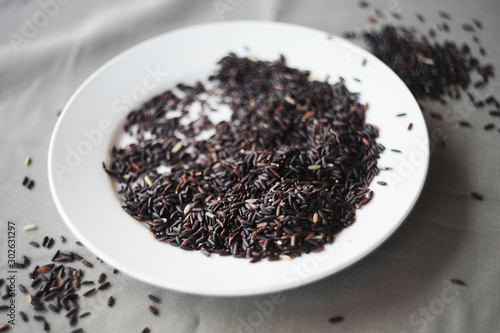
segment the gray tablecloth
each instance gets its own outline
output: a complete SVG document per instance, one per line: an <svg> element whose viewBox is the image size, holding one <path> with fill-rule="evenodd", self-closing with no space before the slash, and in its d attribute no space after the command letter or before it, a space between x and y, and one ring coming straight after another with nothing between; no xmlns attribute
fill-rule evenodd
<svg viewBox="0 0 500 333"><path fill-rule="evenodd" d="M107 272L113 288L82 301L82 311L91 311L91 315L81 319L77 325L87 332L140 332L146 325L156 332L500 332L500 237L499 134L497 130L484 131L483 126L492 120L500 128L500 121L489 117L486 108L463 114L473 126L467 130L435 119L424 113L430 133L436 128L444 130L446 143L438 146L433 143L428 179L420 199L412 213L390 239L366 258L341 272L315 283L279 294L254 297L223 298L189 295L154 287L119 273L114 275L110 266L93 260L95 268L87 271L85 279L96 280L100 272ZM120 52L155 35L190 25L223 20L252 19L284 21L316 28L338 35L347 30L358 31L366 27L366 17L375 10L398 12L404 25L414 25L424 32L442 21L437 10L445 10L451 14L449 39L474 45L472 37L460 28L460 23L469 23L474 18L481 20L485 28L476 33L487 52L485 60L500 68L500 44L498 39L500 4L497 0L481 1L451 1L371 0L368 8L360 9L354 1L273 1L229 0L201 1L162 0L140 1L125 0L99 1L41 0L37 1L3 1L0 5L0 127L1 131L0 196L0 266L2 278L7 278L8 220L16 224L16 247L18 262L23 253L32 260L31 267L48 262L57 248L75 250L89 258L95 258L89 251L75 244L76 240L60 217L52 200L47 177L47 160L49 141L59 112L77 87L98 67ZM18 291L16 295L16 322L9 330L16 332L42 331L41 323L33 320L34 311L30 308L25 295ZM65 315L43 312L52 332L63 332L72 330ZM467 109L466 100L446 105L424 103L424 108L438 111ZM51 250L29 246L29 240L41 241L46 234L55 237L56 244ZM148 311L148 294L156 294L161 300L158 317ZM500 81L495 79L481 94L500 96ZM19 270L15 284L30 285L26 270ZM31 191L20 184L26 175L37 182ZM473 190L484 196L484 202L473 200L470 195ZM8 311L1 311L0 326L9 320ZM110 294L117 299L112 309L105 304ZM450 283L452 277L466 281L466 287ZM28 324L21 321L19 311L25 311L30 318ZM38 229L26 232L21 227L36 223ZM418 11L427 19L425 24L419 23L415 15ZM330 324L329 317L342 316L345 320ZM24 161L29 154L33 163L27 168ZM58 235L66 235L67 243L62 245Z"/></svg>

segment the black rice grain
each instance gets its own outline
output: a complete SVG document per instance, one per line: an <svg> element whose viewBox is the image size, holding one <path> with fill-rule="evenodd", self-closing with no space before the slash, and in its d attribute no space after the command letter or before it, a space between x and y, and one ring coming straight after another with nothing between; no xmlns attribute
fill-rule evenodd
<svg viewBox="0 0 500 333"><path fill-rule="evenodd" d="M55 243L53 238L50 238L47 243L46 247L50 249L53 245Z"/></svg>
<svg viewBox="0 0 500 333"><path fill-rule="evenodd" d="M452 278L451 281L452 283L462 286L466 286L466 284L463 280L455 278Z"/></svg>
<svg viewBox="0 0 500 333"><path fill-rule="evenodd" d="M365 8L369 6L369 4L365 1L361 0L363 1L360 1L357 3L358 7L363 8Z"/></svg>
<svg viewBox="0 0 500 333"><path fill-rule="evenodd" d="M148 297L152 302L156 303L160 303L159 297L158 299L157 297L152 295L148 295Z"/></svg>
<svg viewBox="0 0 500 333"><path fill-rule="evenodd" d="M58 250L54 255L51 260L53 261L57 261L55 260L58 259L60 252L60 250Z"/></svg>
<svg viewBox="0 0 500 333"><path fill-rule="evenodd" d="M108 298L107 304L110 308L111 307L114 305L115 300L113 296L111 296Z"/></svg>
<svg viewBox="0 0 500 333"><path fill-rule="evenodd" d="M78 316L76 312L70 317L70 322L69 320L70 326L75 326L77 324L78 320Z"/></svg>
<svg viewBox="0 0 500 333"><path fill-rule="evenodd" d="M438 11L438 15L442 18L444 19L451 20L451 18L449 14L449 13L442 11Z"/></svg>
<svg viewBox="0 0 500 333"><path fill-rule="evenodd" d="M435 112L431 112L429 113L432 118L435 119L439 120L443 120L443 116L442 115Z"/></svg>
<svg viewBox="0 0 500 333"><path fill-rule="evenodd" d="M76 308L74 308L70 310L65 314L65 317L69 317L68 318L72 316L73 314L77 314L75 313L80 309Z"/></svg>
<svg viewBox="0 0 500 333"><path fill-rule="evenodd" d="M329 322L332 323L336 323L340 322L344 320L344 317L340 316L337 316L329 318Z"/></svg>
<svg viewBox="0 0 500 333"><path fill-rule="evenodd" d="M30 265L30 261L29 258L24 255L22 255L23 265L24 263L25 267L28 267Z"/></svg>
<svg viewBox="0 0 500 333"><path fill-rule="evenodd" d="M474 198L474 199L479 201L483 201L483 197L480 195L474 192L469 193L471 194L472 198Z"/></svg>
<svg viewBox="0 0 500 333"><path fill-rule="evenodd" d="M92 295L95 294L96 290L97 289L93 288L89 290L82 294L82 296L87 297Z"/></svg>
<svg viewBox="0 0 500 333"><path fill-rule="evenodd" d="M154 315L158 315L159 314L159 310L154 306L153 305L149 305L149 308L150 312L154 314Z"/></svg>
<svg viewBox="0 0 500 333"><path fill-rule="evenodd" d="M27 291L25 287L21 284L19 284L18 287L21 292L25 294L27 294Z"/></svg>
<svg viewBox="0 0 500 333"><path fill-rule="evenodd" d="M40 247L39 243L38 243L35 241L30 241L29 244L36 248L39 248Z"/></svg>
<svg viewBox="0 0 500 333"><path fill-rule="evenodd" d="M20 311L19 310L19 314L21 318L24 322L28 322L28 318L26 314L24 313L26 312Z"/></svg>
<svg viewBox="0 0 500 333"><path fill-rule="evenodd" d="M98 287L98 291L99 289L100 291L108 289L110 286L110 282L108 282L110 281L106 282Z"/></svg>
<svg viewBox="0 0 500 333"><path fill-rule="evenodd" d="M477 108L483 108L485 106L485 102L483 101L478 101L474 103L474 106Z"/></svg>
<svg viewBox="0 0 500 333"><path fill-rule="evenodd" d="M94 267L93 266L92 264L84 259L79 260L81 261L81 263L90 268Z"/></svg>
<svg viewBox="0 0 500 333"><path fill-rule="evenodd" d="M49 304L48 306L50 310L56 313L58 313L60 310L60 308L52 304Z"/></svg>
<svg viewBox="0 0 500 333"><path fill-rule="evenodd" d="M344 32L343 37L349 39L351 39L356 37L356 34L352 32Z"/></svg>
<svg viewBox="0 0 500 333"><path fill-rule="evenodd" d="M498 102L498 100L493 96L492 95L488 96L485 100L485 103L489 105L494 105L498 108L500 108L500 102Z"/></svg>
<svg viewBox="0 0 500 333"><path fill-rule="evenodd" d="M13 265L14 268L19 269L23 269L27 267L22 263L15 262Z"/></svg>
<svg viewBox="0 0 500 333"><path fill-rule="evenodd" d="M79 316L80 318L84 318L90 315L92 313L90 312L86 312L84 313Z"/></svg>
<svg viewBox="0 0 500 333"><path fill-rule="evenodd" d="M37 273L42 274L48 272L53 268L49 266L45 266L40 268L37 271Z"/></svg>
<svg viewBox="0 0 500 333"><path fill-rule="evenodd" d="M33 318L37 321L44 321L45 319L43 316L39 315L34 315Z"/></svg>
<svg viewBox="0 0 500 333"><path fill-rule="evenodd" d="M462 28L464 31L473 32L474 30L473 26L469 24L462 24L462 26L461 24Z"/></svg>

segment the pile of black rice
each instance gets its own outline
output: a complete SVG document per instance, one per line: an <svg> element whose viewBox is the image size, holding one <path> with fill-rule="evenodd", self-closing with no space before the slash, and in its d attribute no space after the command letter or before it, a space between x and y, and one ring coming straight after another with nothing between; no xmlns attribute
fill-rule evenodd
<svg viewBox="0 0 500 333"><path fill-rule="evenodd" d="M295 258L303 253L320 252L325 245L334 241L335 235L355 221L356 210L370 201L374 195L368 185L378 173L377 160L384 146L377 145L378 128L365 122L366 106L359 102L357 93L350 93L342 80L334 84L312 80L309 72L288 67L283 56L275 61L262 61L230 54L219 61L217 73L209 77L209 86L198 82L191 86L182 84L153 98L128 115L124 129L137 139L136 143L113 149L110 164L104 166L105 171L121 184L120 192L123 209L136 219L143 222L155 239L186 250L199 250L207 256L213 253L251 259L252 263L264 258L271 260ZM217 112L208 101L215 98L232 109L231 120L213 124L206 113ZM200 118L186 125L181 120L195 102L203 106ZM207 130L216 131L209 139L200 140L198 135ZM168 172L159 173L158 166L168 167ZM168 116L179 111L180 116Z"/></svg>
<svg viewBox="0 0 500 333"><path fill-rule="evenodd" d="M446 41L439 43L428 39L425 35L417 33L415 29L407 27L386 25L377 30L363 32L363 37L371 52L395 71L408 87L416 98L425 98L441 100L445 96L455 99L460 98L460 90L466 90L471 83L472 74L475 70L481 79L474 82L474 87L479 88L485 86L494 75L492 64L481 65L479 59L473 55L469 46L465 43L459 46L454 41Z"/></svg>
<svg viewBox="0 0 500 333"><path fill-rule="evenodd" d="M414 13L421 26L415 27L395 24L395 20L401 21L402 17L397 12L373 8L367 19L369 27L360 32L348 31L344 33L344 38L360 38L371 52L392 69L408 87L418 101L438 101L443 105L449 104L447 99L459 100L464 92L474 108L479 109L495 106L496 110L490 110L489 114L494 117L500 117L500 102L491 94L494 90L490 85L492 79L495 75L494 66L490 63L483 63L486 56L486 49L481 43L480 35L485 28L480 20L474 19L455 23L450 13L440 10L437 13L439 17L437 23L429 25L426 18L420 13ZM473 44L448 39L450 31L458 28L464 32L464 41L471 37ZM359 1L357 5L361 8L367 8L371 5L365 1ZM489 123L483 126L485 130L489 131L495 127L494 123ZM469 122L462 120L457 123L464 127L472 127ZM426 29L427 33L422 33L422 28ZM440 115L436 119L443 119Z"/></svg>

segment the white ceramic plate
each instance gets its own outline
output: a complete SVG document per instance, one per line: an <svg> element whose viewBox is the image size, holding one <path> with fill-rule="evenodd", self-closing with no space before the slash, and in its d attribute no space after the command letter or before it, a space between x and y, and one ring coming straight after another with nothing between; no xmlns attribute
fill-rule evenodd
<svg viewBox="0 0 500 333"><path fill-rule="evenodd" d="M59 212L71 230L89 249L106 262L133 277L152 284L184 292L211 295L248 295L279 291L315 281L345 268L370 253L393 233L412 209L421 191L427 171L429 154L426 126L416 101L403 83L390 69L368 52L342 39L314 29L282 23L241 21L201 25L164 34L125 51L101 67L80 86L70 99L59 118L50 143L48 168L51 190ZM312 71L312 75L325 79L328 75L331 82L337 82L339 76L344 78L349 89L361 93L361 101L370 103L367 121L381 128L379 142L387 147L379 162L380 167L392 167L393 171L383 171L370 186L376 192L372 202L357 212L357 221L339 234L335 242L322 252L287 261L261 262L250 264L248 260L214 255L208 258L196 251L190 252L153 240L146 228L123 211L111 180L102 169L102 162L109 159L110 148L120 137L124 120L128 112L149 98L182 82L190 83L205 78L216 69L216 62L229 52L256 57L265 60L275 60L281 54L285 55L289 66ZM375 183L381 179L390 185L384 187ZM390 148L399 149L402 153L390 152ZM395 117L400 113L407 113L406 117ZM414 129L407 130L411 122Z"/></svg>

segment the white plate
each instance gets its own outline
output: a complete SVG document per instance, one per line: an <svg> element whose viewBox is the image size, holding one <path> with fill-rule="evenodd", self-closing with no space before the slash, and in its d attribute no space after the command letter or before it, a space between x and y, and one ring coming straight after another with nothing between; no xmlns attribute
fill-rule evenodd
<svg viewBox="0 0 500 333"><path fill-rule="evenodd" d="M156 285L185 292L209 295L248 295L279 291L315 281L347 267L371 252L393 233L412 209L421 191L427 171L429 154L426 126L416 101L403 83L390 69L368 52L342 39L314 29L282 23L242 21L201 25L167 33L136 46L109 61L88 78L71 97L59 118L50 143L48 168L51 190L58 210L73 233L93 252L107 263L140 280ZM362 102L370 102L367 121L381 128L378 142L388 147L379 161L379 167L394 167L393 171L382 171L370 187L376 192L372 202L357 212L357 221L339 234L335 242L320 253L306 255L290 261L260 262L251 265L248 260L214 255L208 258L197 251L190 252L153 240L145 227L122 210L111 180L103 171L101 163L108 160L110 148L121 135L123 122L128 112L149 98L182 82L190 82L205 78L216 69L216 62L230 51L243 55L249 55L268 60L275 60L281 54L285 55L289 66L312 71L312 75L335 82L342 76L350 90L360 92ZM380 179L390 184L386 187L376 184ZM400 149L402 153L390 152L391 148ZM395 117L404 112L407 117ZM411 121L413 130L407 130Z"/></svg>

